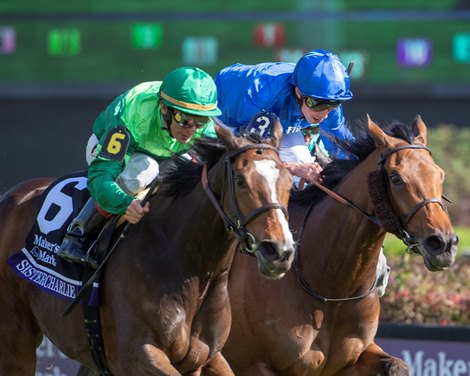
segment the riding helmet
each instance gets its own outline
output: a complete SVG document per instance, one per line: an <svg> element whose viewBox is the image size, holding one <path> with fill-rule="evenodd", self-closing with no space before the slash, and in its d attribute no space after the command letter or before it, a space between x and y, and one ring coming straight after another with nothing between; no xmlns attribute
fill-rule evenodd
<svg viewBox="0 0 470 376"><path fill-rule="evenodd" d="M291 81L300 91L302 95L327 100L336 100L345 101L351 99L353 95L350 89L350 79L345 67L340 61L337 55L325 50L317 49L306 54L300 58L296 64Z"/></svg>
<svg viewBox="0 0 470 376"><path fill-rule="evenodd" d="M217 116L221 115L221 111L217 106L217 91L216 86L211 76L201 69L196 67L180 67L167 74L162 83L160 90L160 95L165 105L176 109L186 113L198 116Z"/></svg>

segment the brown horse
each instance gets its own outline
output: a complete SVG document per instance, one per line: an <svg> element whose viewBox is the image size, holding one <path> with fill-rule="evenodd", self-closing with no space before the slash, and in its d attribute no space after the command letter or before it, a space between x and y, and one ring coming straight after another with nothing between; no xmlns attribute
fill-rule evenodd
<svg viewBox="0 0 470 376"><path fill-rule="evenodd" d="M139 224L132 226L105 267L101 277L100 313L107 365L113 375L234 375L220 352L228 336L231 320L227 287L229 271L235 251L234 243L241 239L245 249L256 256L260 271L266 278L279 279L289 268L293 260L294 244L287 222L287 205L292 178L280 161L277 150L282 133L280 125L276 123L272 138L265 144L257 144L243 138L236 138L227 130L217 126L219 140L209 139L200 140L194 145L200 159L198 163L178 158L155 195L150 198L151 211ZM81 310L76 308L66 319L61 315L69 302L55 298L15 275L5 263L6 258L20 249L38 213L41 195L54 179L40 179L21 183L6 193L0 201L0 305L1 309L0 324L0 375L17 376L35 375L35 351L44 334L66 355L92 369L96 369L90 352Z"/></svg>
<svg viewBox="0 0 470 376"><path fill-rule="evenodd" d="M408 375L408 367L403 361L386 353L374 343L379 317L379 300L375 287L376 267L386 230L402 238L412 251L421 253L428 270L436 271L448 268L454 262L458 241L441 198L444 173L434 161L426 144L426 126L418 115L412 128L398 122L385 125L383 130L369 119L367 124L358 125L356 141L342 146L359 157L357 161L333 161L323 171L323 185L331 189L328 196L314 185L294 195L289 204L290 224L297 232L299 246L293 268L279 281L269 281L259 277L251 260L236 255L232 267L229 282L229 292L232 309L232 330L223 352L237 376L306 376L345 375L352 376L387 375L392 376Z"/></svg>

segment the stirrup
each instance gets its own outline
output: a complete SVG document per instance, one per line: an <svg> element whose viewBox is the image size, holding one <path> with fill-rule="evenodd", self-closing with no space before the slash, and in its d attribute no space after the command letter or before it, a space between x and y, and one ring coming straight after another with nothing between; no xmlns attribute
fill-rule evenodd
<svg viewBox="0 0 470 376"><path fill-rule="evenodd" d="M90 254L90 252L84 253L80 251L74 251L72 252L68 249L63 249L62 252L58 253L57 256L70 263L75 263L83 265L91 268L96 270L99 266L99 264Z"/></svg>

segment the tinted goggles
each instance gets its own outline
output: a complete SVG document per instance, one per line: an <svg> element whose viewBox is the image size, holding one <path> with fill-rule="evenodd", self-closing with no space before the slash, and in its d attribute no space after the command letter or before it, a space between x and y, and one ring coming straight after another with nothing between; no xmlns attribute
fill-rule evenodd
<svg viewBox="0 0 470 376"><path fill-rule="evenodd" d="M312 97L306 96L302 96L304 102L308 108L314 111L321 111L327 109L329 110L337 108L342 102L342 101L329 100L317 99Z"/></svg>
<svg viewBox="0 0 470 376"><path fill-rule="evenodd" d="M209 124L211 120L210 117L204 117L191 115L175 110L173 110L173 116L177 124L185 128L190 128L194 126L199 129L204 127L208 124Z"/></svg>

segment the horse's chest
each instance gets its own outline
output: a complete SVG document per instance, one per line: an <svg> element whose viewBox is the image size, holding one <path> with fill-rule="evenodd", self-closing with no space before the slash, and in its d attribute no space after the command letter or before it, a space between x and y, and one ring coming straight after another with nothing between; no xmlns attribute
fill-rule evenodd
<svg viewBox="0 0 470 376"><path fill-rule="evenodd" d="M189 370L196 369L207 362L213 355L221 350L227 339L229 333L231 320L230 313L230 309L227 292L223 284L218 283L209 287L205 293L200 296L204 298L194 304L195 310L192 319L188 317L186 321L181 321L174 332L177 337L175 344L178 349L179 357L183 358L177 363L185 365L183 368Z"/></svg>

